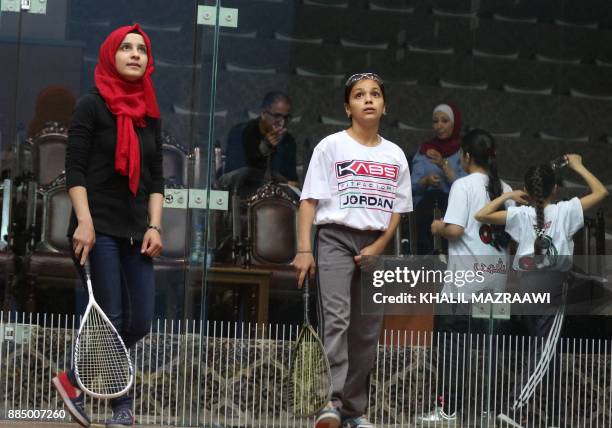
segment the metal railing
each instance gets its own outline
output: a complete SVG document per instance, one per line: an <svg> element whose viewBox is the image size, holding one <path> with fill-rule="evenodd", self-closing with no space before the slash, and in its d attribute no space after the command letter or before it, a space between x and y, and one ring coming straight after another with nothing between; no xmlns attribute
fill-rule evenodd
<svg viewBox="0 0 612 428"><path fill-rule="evenodd" d="M291 325L270 325L216 322L158 320L153 324L151 333L131 351L137 375L133 389L135 418L139 424L164 426L251 427L313 427L313 420L297 419L287 411L287 378L292 349L299 328ZM521 381L532 368L533 362L529 357L543 339L520 336L394 331L384 331L371 377L368 416L379 427L401 427L420 426L418 418L434 410L434 401L441 392L455 395L463 388L463 402L461 410L463 420L456 419L450 426L495 426L493 416L500 412L509 412L521 386ZM0 313L0 420L15 419L15 411L20 410L19 419L50 422L68 420L67 413L53 411L62 410L61 400L51 384L52 376L70 367L78 321L74 316ZM516 414L525 427L612 427L612 340L562 339L559 350L552 359L548 372L527 403ZM102 421L111 416L109 402L87 398L86 407L93 421ZM454 364L441 366L445 359Z"/></svg>

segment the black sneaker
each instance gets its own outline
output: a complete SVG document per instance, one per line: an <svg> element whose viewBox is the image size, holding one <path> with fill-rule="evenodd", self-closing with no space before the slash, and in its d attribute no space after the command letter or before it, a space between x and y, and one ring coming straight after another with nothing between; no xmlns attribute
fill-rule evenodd
<svg viewBox="0 0 612 428"><path fill-rule="evenodd" d="M132 427L134 424L134 419L132 411L131 404L127 405L122 405L118 407L113 409L113 415L111 419L106 422L106 428L119 428Z"/></svg>
<svg viewBox="0 0 612 428"><path fill-rule="evenodd" d="M52 383L60 395L66 408L71 415L75 422L86 428L90 426L90 420L86 413L84 402L85 394L72 384L66 372L62 372L52 379Z"/></svg>

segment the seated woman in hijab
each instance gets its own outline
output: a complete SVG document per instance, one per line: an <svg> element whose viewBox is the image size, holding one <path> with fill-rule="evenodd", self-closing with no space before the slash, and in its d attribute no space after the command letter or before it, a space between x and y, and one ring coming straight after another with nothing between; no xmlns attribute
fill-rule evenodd
<svg viewBox="0 0 612 428"><path fill-rule="evenodd" d="M447 245L446 241L442 242L443 248L434 248L434 241L430 231L430 225L434 218L434 209L441 218L446 208L451 185L456 179L466 175L460 164L460 147L461 117L460 112L456 106L451 104L440 104L433 109L433 128L435 132L434 138L422 144L419 150L414 156L412 161L411 178L417 230L417 254L431 254L435 252L443 252Z"/></svg>

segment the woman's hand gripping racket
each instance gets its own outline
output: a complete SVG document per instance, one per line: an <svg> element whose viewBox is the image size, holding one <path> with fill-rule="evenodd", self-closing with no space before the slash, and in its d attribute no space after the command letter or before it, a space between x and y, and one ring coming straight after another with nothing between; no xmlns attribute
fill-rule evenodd
<svg viewBox="0 0 612 428"><path fill-rule="evenodd" d="M294 351L289 374L289 394L291 411L298 417L312 416L321 410L329 401L332 393L332 383L330 366L322 343L309 321L309 280L307 274L303 286L304 312L304 322Z"/></svg>
<svg viewBox="0 0 612 428"><path fill-rule="evenodd" d="M89 261L83 268L82 276L85 280L89 296L89 301L82 319L75 343L74 362L74 369L79 387L86 393L94 397L105 399L121 396L129 391L134 379L134 372L129 353L122 339L113 325L94 299L90 276Z"/></svg>

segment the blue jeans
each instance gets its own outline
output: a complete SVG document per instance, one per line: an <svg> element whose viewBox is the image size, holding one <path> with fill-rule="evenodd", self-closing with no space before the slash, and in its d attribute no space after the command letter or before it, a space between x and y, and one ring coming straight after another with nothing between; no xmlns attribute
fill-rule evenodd
<svg viewBox="0 0 612 428"><path fill-rule="evenodd" d="M89 255L91 277L94 296L97 302L121 335L126 347L130 348L150 331L151 322L154 308L154 293L155 289L154 274L152 259L140 253L141 242L134 241L132 245L129 239L114 237L98 233L95 244ZM131 396L126 395L111 400L112 407L127 405L131 406L132 400ZM69 375L74 385L77 385L72 370ZM75 259L80 275L82 270Z"/></svg>

